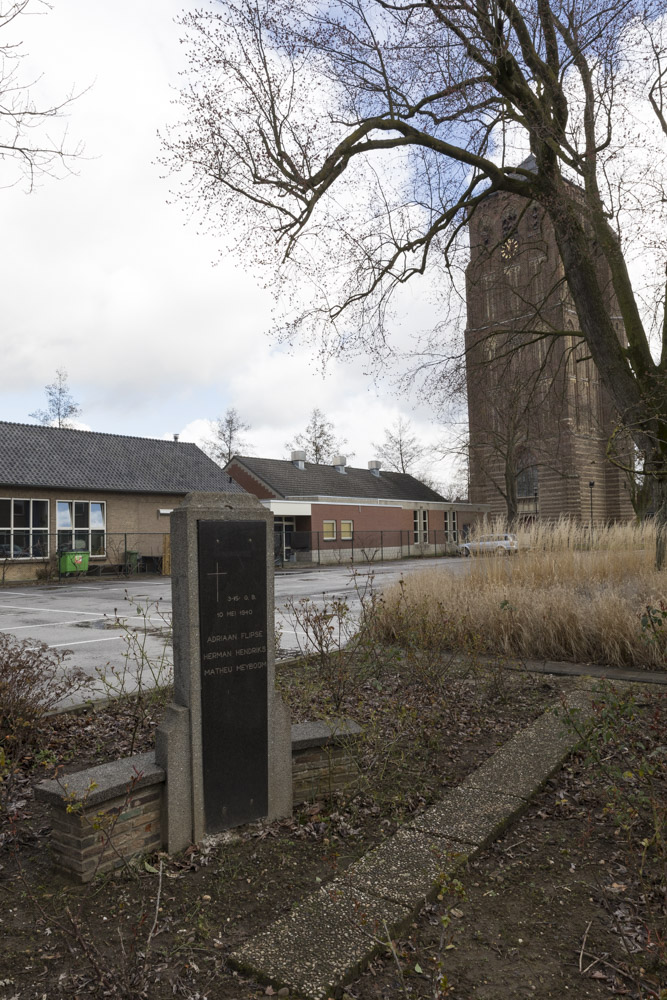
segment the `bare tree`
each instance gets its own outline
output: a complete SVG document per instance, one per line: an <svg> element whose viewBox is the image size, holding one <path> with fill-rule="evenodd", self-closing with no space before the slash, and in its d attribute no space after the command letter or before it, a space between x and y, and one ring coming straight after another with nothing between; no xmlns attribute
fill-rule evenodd
<svg viewBox="0 0 667 1000"><path fill-rule="evenodd" d="M451 472L440 485L439 491L444 498L451 502L457 500L468 500L470 492L469 453L467 447L462 447L461 452L455 456L454 464Z"/></svg>
<svg viewBox="0 0 667 1000"><path fill-rule="evenodd" d="M63 118L77 95L70 93L58 103L36 104L31 95L31 88L36 81L22 82L19 71L24 53L21 42L4 41L20 16L49 11L51 5L43 0L0 0L0 76L0 159L6 168L15 167L16 175L12 176L11 168L5 171L3 187L17 183L19 177L24 177L28 190L32 190L38 175L56 175L60 168L68 169L71 160L81 156L82 145L69 147L66 129L61 129L59 139L46 132L55 120Z"/></svg>
<svg viewBox="0 0 667 1000"><path fill-rule="evenodd" d="M413 432L411 422L400 415L391 427L385 429L384 441L380 444L372 444L378 457L388 469L399 472L412 474L417 464L424 456L426 449Z"/></svg>
<svg viewBox="0 0 667 1000"><path fill-rule="evenodd" d="M70 428L74 426L73 421L81 412L81 408L74 400L69 390L67 370L59 367L56 371L56 376L53 383L46 385L45 390L47 398L47 408L32 412L29 416L43 424L63 428Z"/></svg>
<svg viewBox="0 0 667 1000"><path fill-rule="evenodd" d="M533 437L530 425L530 411L526 410L517 394L512 392L508 395L499 395L490 400L485 412L488 425L485 435L470 445L470 456L472 465L478 477L482 476L502 498L506 507L508 526L512 527L518 518L520 500L537 493L537 470L541 462L530 446ZM534 480L528 493L523 485L530 480Z"/></svg>
<svg viewBox="0 0 667 1000"><path fill-rule="evenodd" d="M287 451L298 450L305 451L307 460L316 464L330 464L333 458L342 453L344 447L347 443L347 439L340 439L336 437L334 426L318 408L314 408L311 414L309 422L304 432L296 436L293 444L286 444ZM350 457L354 453L349 453L346 457Z"/></svg>
<svg viewBox="0 0 667 1000"><path fill-rule="evenodd" d="M243 422L236 408L230 407L226 411L223 417L216 419L214 431L214 436L204 443L204 449L211 457L216 462L222 466L226 465L234 455L246 454L249 446L242 436L250 429L250 425Z"/></svg>
<svg viewBox="0 0 667 1000"><path fill-rule="evenodd" d="M667 534L667 316L664 290L666 201L659 148L667 140L664 0L623 0L605 5L596 0L525 0L309 0L222 0L219 11L191 13L183 18L191 39L191 89L182 97L189 128L170 141L171 159L196 177L196 196L224 220L247 224L264 261L271 263L271 247L282 255L281 275L312 279L320 298L294 316L289 331L320 335L327 351L367 350L384 359L389 349L388 319L393 293L407 280L441 264L453 272L464 262L466 223L479 205L499 191L539 205L550 220L584 341L619 415L641 453L658 523L657 564L664 565ZM649 248L641 289L629 277L632 259ZM655 281L654 312L646 307L647 278ZM648 140L655 153L646 157L649 114L655 126ZM318 243L328 266L313 264ZM521 166L528 151L535 157L531 169Z"/></svg>
<svg viewBox="0 0 667 1000"><path fill-rule="evenodd" d="M539 473L548 470L555 476L567 477L561 451L566 450L569 393L571 389L573 362L581 343L578 338L572 337L573 347L567 347L564 341L546 338L546 350L541 340L535 343L536 332L527 335L519 323L517 331L490 326L488 334L472 339L467 358L468 395L472 404L469 408L469 431L465 445L470 466L471 491L475 499L493 503L493 496L501 497L505 506L508 526L512 527L521 513L533 516L537 513L537 494Z"/></svg>

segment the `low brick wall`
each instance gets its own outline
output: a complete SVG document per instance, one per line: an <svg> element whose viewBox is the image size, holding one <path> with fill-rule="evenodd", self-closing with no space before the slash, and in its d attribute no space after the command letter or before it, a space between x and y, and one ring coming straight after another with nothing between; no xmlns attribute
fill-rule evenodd
<svg viewBox="0 0 667 1000"><path fill-rule="evenodd" d="M81 882L90 881L96 874L118 868L133 857L153 852L162 846L160 821L165 772L156 765L154 751L84 770L57 780L44 780L35 787L35 797L51 805L51 850L54 864ZM292 725L293 803L328 796L359 778L353 749L361 734L360 727L349 719L330 723L316 722Z"/></svg>
<svg viewBox="0 0 667 1000"><path fill-rule="evenodd" d="M292 757L293 805L304 801L330 797L334 791L346 788L360 778L354 749L361 736L361 728L350 720L340 720L329 723L317 722L292 725Z"/></svg>
<svg viewBox="0 0 667 1000"><path fill-rule="evenodd" d="M58 780L43 781L35 788L36 797L51 803L51 852L56 866L73 874L79 881L87 882L96 874L117 868L131 857L152 852L161 846L160 825L161 800L165 774L155 763L154 753L147 753L85 770Z"/></svg>

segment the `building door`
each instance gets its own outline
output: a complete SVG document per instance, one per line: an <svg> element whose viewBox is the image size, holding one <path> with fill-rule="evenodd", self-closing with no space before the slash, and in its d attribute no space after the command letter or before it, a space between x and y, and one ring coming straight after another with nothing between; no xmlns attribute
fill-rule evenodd
<svg viewBox="0 0 667 1000"><path fill-rule="evenodd" d="M275 553L276 561L280 560L282 563L292 561L291 536L295 529L295 518L286 516L274 516L275 548Z"/></svg>

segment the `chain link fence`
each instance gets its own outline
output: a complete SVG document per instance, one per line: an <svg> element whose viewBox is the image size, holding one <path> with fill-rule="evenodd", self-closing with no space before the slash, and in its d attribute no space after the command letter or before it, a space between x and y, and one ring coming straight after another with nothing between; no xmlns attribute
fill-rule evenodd
<svg viewBox="0 0 667 1000"><path fill-rule="evenodd" d="M10 539L5 540L0 532L0 583L25 580L49 581L84 575L127 577L143 573L169 575L171 569L169 533L160 532L90 532L60 531L56 533L35 532L21 534L15 531Z"/></svg>
<svg viewBox="0 0 667 1000"><path fill-rule="evenodd" d="M12 537L5 540L0 532L0 584L32 580L48 581L66 579L84 575L126 577L142 574L171 575L170 534L163 532L97 532L81 533L60 531L56 533L36 532L21 538L15 531ZM275 565L328 565L376 562L406 558L458 555L458 546L452 532L437 530L421 533L416 540L414 531L404 530L355 531L349 538L331 538L325 532L289 531L274 532Z"/></svg>
<svg viewBox="0 0 667 1000"><path fill-rule="evenodd" d="M354 531L349 538L332 538L325 533L294 530L275 531L275 560L277 565L302 564L317 565L357 563L368 563L406 558L458 555L456 532L435 530L417 533L410 530L386 530Z"/></svg>

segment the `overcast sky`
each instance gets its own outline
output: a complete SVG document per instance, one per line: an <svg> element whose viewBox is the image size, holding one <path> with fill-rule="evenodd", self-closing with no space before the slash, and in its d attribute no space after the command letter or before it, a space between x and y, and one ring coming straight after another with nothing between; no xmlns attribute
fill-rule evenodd
<svg viewBox="0 0 667 1000"><path fill-rule="evenodd" d="M29 195L24 185L6 186L14 176L5 171L2 182L3 377L4 392L1 419L30 422L29 413L45 405L44 388L59 367L67 368L71 391L84 410L80 419L92 430L160 438L179 432L184 440L200 440L211 420L233 405L252 429L247 436L256 455L284 457L285 443L306 426L312 407L322 408L355 455L352 464L364 466L374 456L372 444L402 412L427 442L442 436L427 408L397 397L388 380L377 392L358 364L333 367L323 379L312 356L305 348L292 354L268 341L272 301L240 257L215 263L219 248L212 237L198 233L197 220L188 220L156 163L160 150L157 133L178 115L172 103L185 56L174 19L187 4L182 0L118 0L113 4L76 0L53 0L53 9L44 15L19 18L14 36L23 40L22 81L43 77L32 87L36 101L58 101L71 90L85 91L71 107L67 121L71 143L85 142L85 156L63 180L42 179ZM421 326L432 318L423 292L416 285L408 294L402 336L410 336L410 316Z"/></svg>

